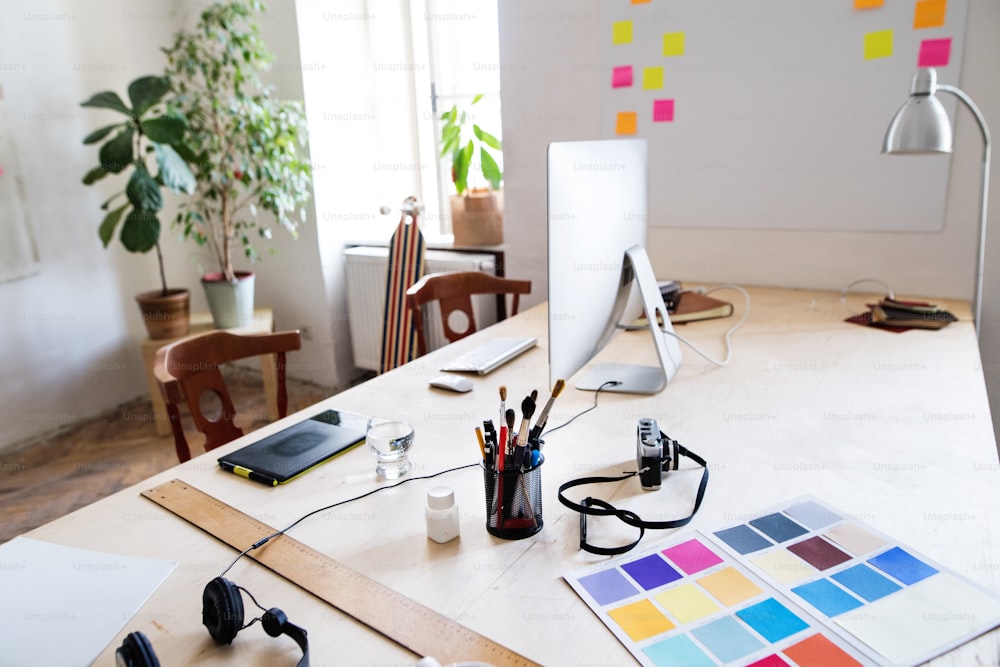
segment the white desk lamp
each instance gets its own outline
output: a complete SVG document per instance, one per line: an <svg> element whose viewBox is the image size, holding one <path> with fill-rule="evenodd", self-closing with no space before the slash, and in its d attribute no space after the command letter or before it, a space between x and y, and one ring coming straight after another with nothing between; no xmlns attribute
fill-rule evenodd
<svg viewBox="0 0 1000 667"><path fill-rule="evenodd" d="M959 88L947 85L937 85L936 70L930 68L917 70L911 81L910 96L891 121L885 137L882 152L888 154L952 153L952 131L946 111L935 95L938 90L951 93L967 106L977 121L984 140L982 189L980 208L980 220L974 301L974 318L977 338L980 332L982 293L986 235L991 144L990 133L984 117L973 101Z"/></svg>

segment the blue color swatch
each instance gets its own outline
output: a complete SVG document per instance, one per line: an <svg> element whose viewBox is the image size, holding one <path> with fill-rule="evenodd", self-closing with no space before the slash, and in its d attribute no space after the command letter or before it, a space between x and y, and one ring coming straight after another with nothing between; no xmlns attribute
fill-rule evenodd
<svg viewBox="0 0 1000 667"><path fill-rule="evenodd" d="M638 593L637 588L615 569L610 569L582 577L578 580L599 605L604 605L622 600Z"/></svg>
<svg viewBox="0 0 1000 667"><path fill-rule="evenodd" d="M700 649L685 635L679 635L645 648L644 652L651 661L658 667L714 667L717 663Z"/></svg>
<svg viewBox="0 0 1000 667"><path fill-rule="evenodd" d="M809 500L790 507L784 510L786 514L813 530L820 529L840 521L842 517L816 502Z"/></svg>
<svg viewBox="0 0 1000 667"><path fill-rule="evenodd" d="M715 535L721 539L740 554L743 555L750 553L772 546L771 542L744 524L734 527L715 532Z"/></svg>
<svg viewBox="0 0 1000 667"><path fill-rule="evenodd" d="M901 587L864 564L859 564L831 576L836 581L856 594L870 602L876 600L901 589Z"/></svg>
<svg viewBox="0 0 1000 667"><path fill-rule="evenodd" d="M762 644L732 617L728 616L695 629L690 632L717 657L723 662L728 662L736 660L745 656L760 648Z"/></svg>
<svg viewBox="0 0 1000 667"><path fill-rule="evenodd" d="M796 615L775 599L771 598L738 611L736 615L767 640L773 644L809 627L807 623Z"/></svg>
<svg viewBox="0 0 1000 667"><path fill-rule="evenodd" d="M817 581L792 588L793 592L827 616L832 617L862 606L862 602L852 596L825 578Z"/></svg>
<svg viewBox="0 0 1000 667"><path fill-rule="evenodd" d="M749 522L753 527L762 532L777 542L783 542L802 535L808 532L806 529L779 513L773 513L765 516L754 519Z"/></svg>
<svg viewBox="0 0 1000 667"><path fill-rule="evenodd" d="M657 554L653 554L621 566L643 589L649 590L680 579L682 575Z"/></svg>
<svg viewBox="0 0 1000 667"><path fill-rule="evenodd" d="M893 548L878 556L871 558L868 562L906 585L910 585L926 578L938 572L937 570L898 547Z"/></svg>

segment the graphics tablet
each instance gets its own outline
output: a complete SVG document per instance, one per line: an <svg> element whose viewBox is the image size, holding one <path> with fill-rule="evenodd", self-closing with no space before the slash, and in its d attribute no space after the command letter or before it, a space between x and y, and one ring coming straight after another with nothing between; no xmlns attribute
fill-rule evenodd
<svg viewBox="0 0 1000 667"><path fill-rule="evenodd" d="M363 442L366 435L367 417L355 413L333 410L327 410L220 458L218 462L222 469L258 482L272 486L283 484Z"/></svg>

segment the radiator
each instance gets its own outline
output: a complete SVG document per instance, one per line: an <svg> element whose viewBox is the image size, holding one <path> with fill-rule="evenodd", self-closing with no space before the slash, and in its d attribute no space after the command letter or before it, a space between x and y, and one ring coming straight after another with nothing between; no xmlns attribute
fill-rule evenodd
<svg viewBox="0 0 1000 667"><path fill-rule="evenodd" d="M359 368L378 371L380 367L382 334L387 276L387 247L360 246L345 249L345 259L350 332L355 365ZM425 254L425 273L453 271L480 271L495 274L495 260L493 255L428 249ZM424 311L429 350L436 349L448 343L443 336L438 305L432 302ZM473 308L477 330L497 322L495 297L490 294L473 297Z"/></svg>

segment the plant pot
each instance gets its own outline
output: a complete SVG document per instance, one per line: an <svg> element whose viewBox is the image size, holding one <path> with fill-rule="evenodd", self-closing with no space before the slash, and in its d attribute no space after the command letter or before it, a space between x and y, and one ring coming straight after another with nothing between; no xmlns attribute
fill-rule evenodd
<svg viewBox="0 0 1000 667"><path fill-rule="evenodd" d="M452 224L455 247L474 247L499 245L503 243L503 198L502 191L484 190L474 190L462 195L452 195L451 200Z"/></svg>
<svg viewBox="0 0 1000 667"><path fill-rule="evenodd" d="M186 335L190 332L190 290L182 288L168 289L166 293L161 290L157 290L138 294L134 297L138 303L150 339L156 340L174 338Z"/></svg>
<svg viewBox="0 0 1000 667"><path fill-rule="evenodd" d="M214 326L219 329L226 329L247 326L252 323L254 310L254 274L250 272L237 272L235 282L229 283L221 272L210 273L203 275L202 282L213 319Z"/></svg>

